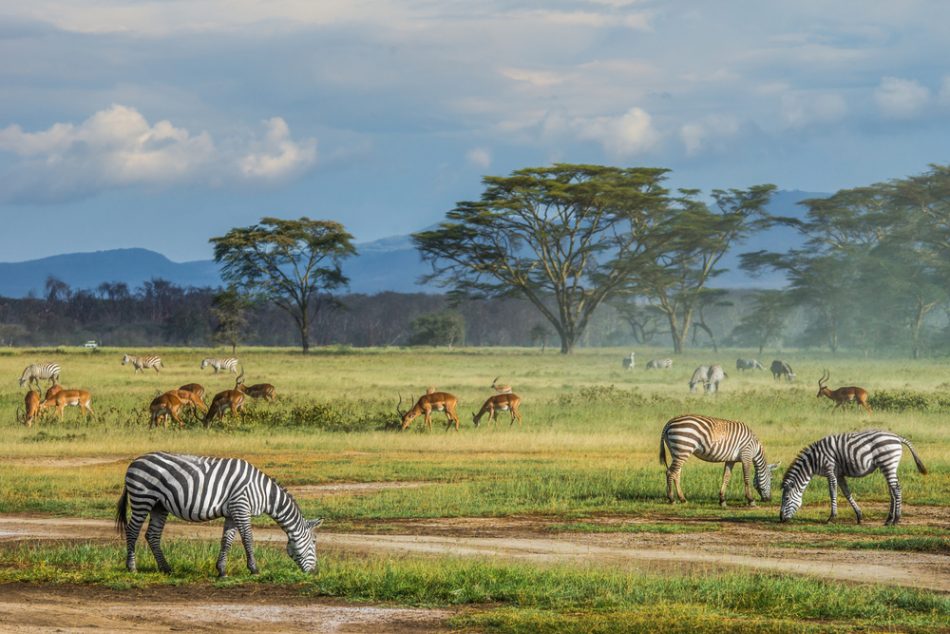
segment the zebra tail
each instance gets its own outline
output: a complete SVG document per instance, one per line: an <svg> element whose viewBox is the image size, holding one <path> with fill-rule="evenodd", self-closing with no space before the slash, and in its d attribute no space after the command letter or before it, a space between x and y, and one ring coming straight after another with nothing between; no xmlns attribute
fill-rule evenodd
<svg viewBox="0 0 950 634"><path fill-rule="evenodd" d="M928 470L927 469L919 457L916 451L910 441L903 437L899 437L902 443L907 446L911 453L916 464L918 471L922 474L927 474Z"/></svg>
<svg viewBox="0 0 950 634"><path fill-rule="evenodd" d="M117 503L116 512L116 520L115 525L117 532L121 535L125 535L127 524L127 510L128 496L127 489L123 486L123 491Z"/></svg>
<svg viewBox="0 0 950 634"><path fill-rule="evenodd" d="M664 437L665 436L661 435L659 451L659 457L660 463L664 465L668 470L669 466L667 462L665 448Z"/></svg>

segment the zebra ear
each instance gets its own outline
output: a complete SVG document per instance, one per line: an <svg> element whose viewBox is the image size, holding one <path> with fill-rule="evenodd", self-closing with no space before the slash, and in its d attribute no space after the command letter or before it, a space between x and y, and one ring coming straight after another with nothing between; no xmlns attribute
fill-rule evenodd
<svg viewBox="0 0 950 634"><path fill-rule="evenodd" d="M307 520L307 524L309 529L311 530L320 526L323 522L323 518L319 518L317 519L311 520Z"/></svg>
<svg viewBox="0 0 950 634"><path fill-rule="evenodd" d="M775 463L773 464L769 464L767 468L771 471L776 471L780 465L780 463Z"/></svg>

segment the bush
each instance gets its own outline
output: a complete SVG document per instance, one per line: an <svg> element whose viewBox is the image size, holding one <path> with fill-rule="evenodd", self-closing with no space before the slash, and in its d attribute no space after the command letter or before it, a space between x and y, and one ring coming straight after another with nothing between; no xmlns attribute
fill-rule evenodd
<svg viewBox="0 0 950 634"><path fill-rule="evenodd" d="M906 411L936 412L950 409L950 397L940 394L916 392L905 390L895 391L879 390L870 394L868 401L870 406L876 410L901 412Z"/></svg>

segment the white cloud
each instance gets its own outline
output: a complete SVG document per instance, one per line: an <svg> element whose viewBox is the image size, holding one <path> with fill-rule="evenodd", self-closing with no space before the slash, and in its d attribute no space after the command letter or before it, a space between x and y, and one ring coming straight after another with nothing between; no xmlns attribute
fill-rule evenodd
<svg viewBox="0 0 950 634"><path fill-rule="evenodd" d="M904 119L914 117L922 111L930 100L930 90L916 81L894 77L884 77L874 93L874 98L880 110L885 116Z"/></svg>
<svg viewBox="0 0 950 634"><path fill-rule="evenodd" d="M240 160L240 172L247 178L273 181L287 179L310 166L316 161L316 139L306 139L298 143L291 139L289 128L283 118L276 117L263 121L267 129L266 139Z"/></svg>
<svg viewBox="0 0 950 634"><path fill-rule="evenodd" d="M710 145L735 136L739 131L740 127L739 122L735 117L728 115L710 115L698 121L690 122L680 126L680 138L685 147L687 155L694 156L700 153Z"/></svg>
<svg viewBox="0 0 950 634"><path fill-rule="evenodd" d="M781 110L782 118L786 126L790 128L802 128L817 124L833 123L843 118L847 112L847 105L844 98L836 93L826 93L822 94L784 94L781 101Z"/></svg>
<svg viewBox="0 0 950 634"><path fill-rule="evenodd" d="M616 158L625 158L640 154L653 148L661 137L653 125L651 116L641 108L635 107L618 116L570 117L556 114L547 116L542 127L543 135L548 137L568 135L580 140L593 141L599 143L607 153Z"/></svg>
<svg viewBox="0 0 950 634"><path fill-rule="evenodd" d="M315 140L292 141L284 119L274 118L266 121L266 138L237 153L221 151L207 131L195 133L164 120L151 124L136 108L115 104L94 114L80 124L56 123L45 130L28 133L16 124L0 129L0 152L15 155L9 173L3 175L0 198L35 201L54 201L86 196L105 190L134 186L166 186L193 183L215 184L224 181L257 180L274 180L292 175L311 165L315 159Z"/></svg>
<svg viewBox="0 0 950 634"><path fill-rule="evenodd" d="M492 157L491 153L488 149L481 147L477 147L470 150L466 153L466 158L470 164L480 168L488 168L492 162Z"/></svg>

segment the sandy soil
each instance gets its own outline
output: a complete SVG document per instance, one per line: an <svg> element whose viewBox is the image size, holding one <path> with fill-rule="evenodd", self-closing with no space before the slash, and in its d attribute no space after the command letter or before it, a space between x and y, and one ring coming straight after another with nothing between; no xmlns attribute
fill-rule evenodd
<svg viewBox="0 0 950 634"><path fill-rule="evenodd" d="M115 592L96 588L95 610L89 610L90 588L66 586L36 586L13 584L0 587L0 629L4 632L87 632L91 629L104 632L230 631L235 632L281 631L349 634L387 631L396 633L449 631L445 621L455 613L447 610L411 609L355 605L309 600L282 589L256 588L203 589L204 595L199 599L193 598L191 589L166 587L132 591Z"/></svg>
<svg viewBox="0 0 950 634"><path fill-rule="evenodd" d="M870 550L837 550L813 548L824 536L768 531L743 525L712 532L669 534L633 533L551 533L538 518L462 518L406 522L400 534L318 532L318 548L331 550L491 558L528 561L541 564L573 562L582 565L614 565L659 572L666 570L691 570L710 571L739 568L793 574L805 574L843 581L880 583L950 592L950 557L935 554ZM117 539L111 521L1 515L0 520L0 542L29 539ZM166 527L167 537L217 539L221 530L220 523L196 524L173 522ZM283 542L287 537L277 528L256 528L255 540ZM800 543L800 547L774 547L776 541Z"/></svg>

